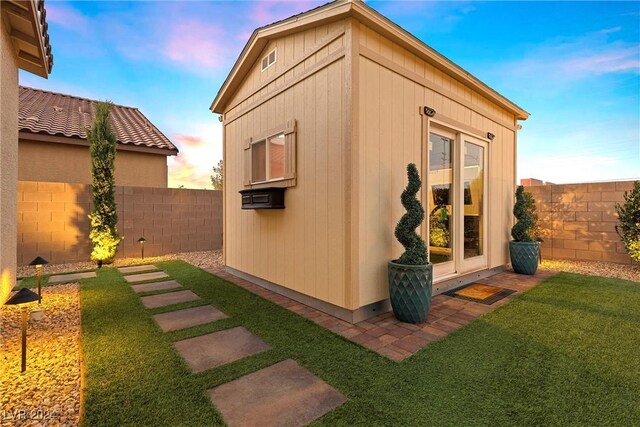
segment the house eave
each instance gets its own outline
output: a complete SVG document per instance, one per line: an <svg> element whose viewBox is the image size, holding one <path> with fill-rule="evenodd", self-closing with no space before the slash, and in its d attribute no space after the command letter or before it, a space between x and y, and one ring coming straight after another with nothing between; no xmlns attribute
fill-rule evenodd
<svg viewBox="0 0 640 427"><path fill-rule="evenodd" d="M89 143L86 139L75 137L37 133L21 130L19 133L19 140L42 142L46 142L89 147ZM131 144L116 143L116 149L122 151L129 151L168 156L174 156L178 154L178 150L166 149L143 146L139 146Z"/></svg>
<svg viewBox="0 0 640 427"><path fill-rule="evenodd" d="M0 19L4 20L7 25L7 31L13 46L19 68L47 79L53 65L53 57L49 43L48 26L46 19L46 11L42 0L19 1L11 0L3 0L0 4Z"/></svg>
<svg viewBox="0 0 640 427"><path fill-rule="evenodd" d="M393 22L360 1L346 0L341 0L256 30L252 34L214 100L210 108L213 113L222 114L231 96L244 79L246 75L269 40L292 32L296 32L313 25L318 25L345 18L350 16L384 35L448 75L484 96L491 101L513 114L517 120L526 120L530 114L526 111L491 88L471 74Z"/></svg>

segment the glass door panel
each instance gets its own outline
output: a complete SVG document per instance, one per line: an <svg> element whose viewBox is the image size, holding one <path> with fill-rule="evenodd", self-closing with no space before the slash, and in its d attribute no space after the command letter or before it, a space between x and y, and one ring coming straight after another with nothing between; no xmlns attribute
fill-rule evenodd
<svg viewBox="0 0 640 427"><path fill-rule="evenodd" d="M454 228L455 191L454 180L454 139L435 133L429 133L429 149L428 160L429 164L428 179L428 202L429 210L428 214L429 228L429 251L430 261L434 264L442 264L454 261L454 243L455 239Z"/></svg>
<svg viewBox="0 0 640 427"><path fill-rule="evenodd" d="M463 176L464 184L464 192L463 196L464 204L464 216L463 221L464 225L463 252L464 259L480 256L484 254L484 195L485 184L484 180L485 172L485 152L484 147L465 140L464 147L464 171Z"/></svg>

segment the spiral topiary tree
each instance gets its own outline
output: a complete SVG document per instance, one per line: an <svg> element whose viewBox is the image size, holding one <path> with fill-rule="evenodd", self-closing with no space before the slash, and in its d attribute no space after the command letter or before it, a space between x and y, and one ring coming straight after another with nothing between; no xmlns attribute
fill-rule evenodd
<svg viewBox="0 0 640 427"><path fill-rule="evenodd" d="M107 102L99 102L95 108L95 118L91 129L87 129L87 140L89 141L92 166L92 177L91 188L93 200L93 207L90 215L91 229L89 236L92 242L93 248L91 255L91 259L97 262L100 267L104 263L111 263L116 256L117 247L121 240L117 232L117 225L118 217L116 212L115 191L115 175L116 137L111 127L110 114L111 104Z"/></svg>
<svg viewBox="0 0 640 427"><path fill-rule="evenodd" d="M395 229L395 236L400 243L404 246L405 251L400 258L396 261L398 264L411 265L425 265L428 263L426 247L424 242L415 230L422 222L424 218L424 210L420 202L416 196L421 187L421 180L416 165L412 163L407 165L408 185L401 195L401 202L407 212L403 216L398 223Z"/></svg>
<svg viewBox="0 0 640 427"><path fill-rule="evenodd" d="M534 218L530 210L530 205L527 201L524 187L520 185L517 187L516 194L516 201L514 206L513 213L517 220L511 231L511 235L516 242L533 242L534 240L530 234L530 232L534 223Z"/></svg>

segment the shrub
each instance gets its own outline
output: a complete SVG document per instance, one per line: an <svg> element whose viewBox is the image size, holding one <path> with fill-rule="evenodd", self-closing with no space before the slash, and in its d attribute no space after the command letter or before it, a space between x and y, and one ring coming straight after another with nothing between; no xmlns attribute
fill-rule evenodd
<svg viewBox="0 0 640 427"><path fill-rule="evenodd" d="M629 192L625 191L623 204L616 203L616 209L619 219L619 224L615 226L617 232L621 238L626 250L633 260L640 262L640 181L635 181L633 189Z"/></svg>
<svg viewBox="0 0 640 427"><path fill-rule="evenodd" d="M441 214L437 212L430 214L430 243L432 246L445 248L449 246L449 242L450 238L449 231L446 223L443 219Z"/></svg>
<svg viewBox="0 0 640 427"><path fill-rule="evenodd" d="M401 202L407 212L402 216L395 229L395 236L400 243L404 246L405 251L402 255L396 262L400 264L409 265L425 265L428 263L425 243L415 230L422 222L424 218L424 210L420 202L416 196L421 187L421 180L416 165L412 163L407 166L408 185L401 195Z"/></svg>
<svg viewBox="0 0 640 427"><path fill-rule="evenodd" d="M527 201L526 193L523 186L517 186L516 195L516 201L514 206L513 213L517 220L511 230L511 234L516 242L533 242L534 240L530 234L533 226L535 226L531 208L532 204ZM535 201L532 206L535 207Z"/></svg>
<svg viewBox="0 0 640 427"><path fill-rule="evenodd" d="M525 201L525 208L529 211L531 215L532 221L531 225L528 230L528 234L534 239L539 238L541 233L540 234L539 221L539 217L537 213L536 202L533 194L525 190L523 194Z"/></svg>
<svg viewBox="0 0 640 427"><path fill-rule="evenodd" d="M87 138L90 144L90 150L92 166L92 177L91 188L93 200L93 208L89 217L91 221L91 231L89 235L92 242L93 248L90 258L100 264L112 262L116 255L117 247L121 240L117 232L117 223L118 219L116 211L114 171L115 173L116 137L111 127L110 116L111 103L100 102L96 106L96 112L92 128L87 130Z"/></svg>

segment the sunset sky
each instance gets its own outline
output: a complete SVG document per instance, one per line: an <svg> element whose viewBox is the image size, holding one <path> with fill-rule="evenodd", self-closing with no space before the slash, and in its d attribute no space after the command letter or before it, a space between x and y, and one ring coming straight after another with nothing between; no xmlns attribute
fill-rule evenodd
<svg viewBox="0 0 640 427"><path fill-rule="evenodd" d="M519 136L518 177L533 177L558 183L631 178L640 177L640 2L468 2L370 1L370 5L531 113ZM46 8L55 62L49 81L21 71L20 84L96 99L108 99L117 104L136 106L180 148L180 155L169 161L170 187L209 188L211 168L222 158L221 125L208 108L253 29L324 3L315 1L219 2L73 2L47 1Z"/></svg>

